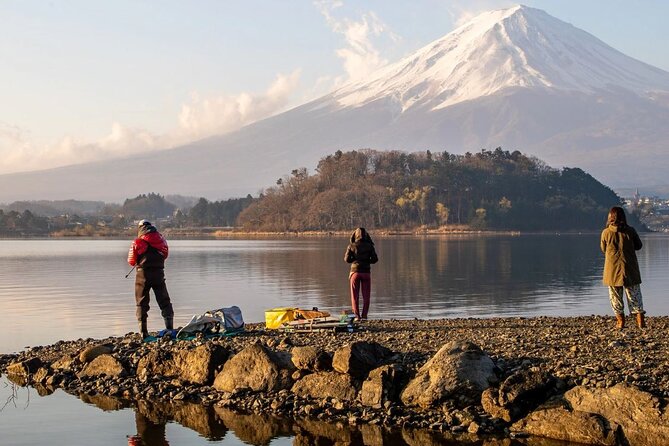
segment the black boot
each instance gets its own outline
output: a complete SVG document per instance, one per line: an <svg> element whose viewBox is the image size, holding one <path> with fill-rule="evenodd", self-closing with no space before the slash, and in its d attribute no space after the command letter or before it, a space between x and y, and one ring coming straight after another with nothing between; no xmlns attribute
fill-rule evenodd
<svg viewBox="0 0 669 446"><path fill-rule="evenodd" d="M149 336L147 325L147 319L143 319L139 321L139 332L141 336L142 340Z"/></svg>
<svg viewBox="0 0 669 446"><path fill-rule="evenodd" d="M165 327L167 329L172 330L173 328L173 317L164 317Z"/></svg>

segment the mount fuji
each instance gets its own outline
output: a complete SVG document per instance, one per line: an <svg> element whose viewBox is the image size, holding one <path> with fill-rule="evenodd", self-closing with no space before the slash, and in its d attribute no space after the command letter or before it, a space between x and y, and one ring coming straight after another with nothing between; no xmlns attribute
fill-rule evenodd
<svg viewBox="0 0 669 446"><path fill-rule="evenodd" d="M149 191L216 198L245 195L274 184L276 179L298 167L315 168L318 159L335 151L368 148L381 149L446 151L457 153L499 147L535 155L553 166L580 167L613 188L666 185L669 166L669 73L624 55L588 33L538 10L521 5L509 9L486 12L400 61L382 68L362 82L349 84L321 98L230 133L169 150L122 159L0 176L0 200L77 198L115 201Z"/></svg>

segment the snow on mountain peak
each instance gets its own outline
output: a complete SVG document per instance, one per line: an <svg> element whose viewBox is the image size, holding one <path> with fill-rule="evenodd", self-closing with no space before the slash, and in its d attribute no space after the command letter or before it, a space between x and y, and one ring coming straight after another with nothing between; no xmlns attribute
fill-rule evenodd
<svg viewBox="0 0 669 446"><path fill-rule="evenodd" d="M590 93L600 90L624 89L645 95L654 91L669 91L669 73L624 55L588 33L553 17L539 9L519 5L511 8L486 12L405 58L376 72L366 81L350 84L334 92L333 96L340 106L357 107L380 99L391 98L402 111L417 106L439 109L458 103L493 94L509 88L535 88L569 90Z"/></svg>

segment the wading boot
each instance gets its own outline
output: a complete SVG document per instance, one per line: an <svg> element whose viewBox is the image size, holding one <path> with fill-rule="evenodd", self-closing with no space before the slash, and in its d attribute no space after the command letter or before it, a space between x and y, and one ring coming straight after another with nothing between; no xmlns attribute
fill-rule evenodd
<svg viewBox="0 0 669 446"><path fill-rule="evenodd" d="M641 329L646 328L645 318L645 314L643 313L637 313L636 316L636 323L639 329L640 328Z"/></svg>
<svg viewBox="0 0 669 446"><path fill-rule="evenodd" d="M173 317L166 317L164 318L165 328L171 330L173 329Z"/></svg>
<svg viewBox="0 0 669 446"><path fill-rule="evenodd" d="M140 335L142 340L148 337L149 335L147 325L147 321L148 320L144 319L139 321L139 333Z"/></svg>
<svg viewBox="0 0 669 446"><path fill-rule="evenodd" d="M616 329L622 330L624 328L625 324L625 318L624 314L617 314L615 315L616 319Z"/></svg>

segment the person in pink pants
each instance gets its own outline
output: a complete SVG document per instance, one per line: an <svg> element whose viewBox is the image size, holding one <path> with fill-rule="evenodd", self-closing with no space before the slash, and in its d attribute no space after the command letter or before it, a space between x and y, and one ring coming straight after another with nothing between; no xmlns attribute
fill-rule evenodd
<svg viewBox="0 0 669 446"><path fill-rule="evenodd" d="M371 285L371 264L377 263L378 257L372 239L364 228L357 228L352 235L344 257L344 260L351 265L349 277L351 296L351 302L353 311L357 320L366 320L367 318L370 305ZM361 313L359 303L360 291L362 292L363 304Z"/></svg>

